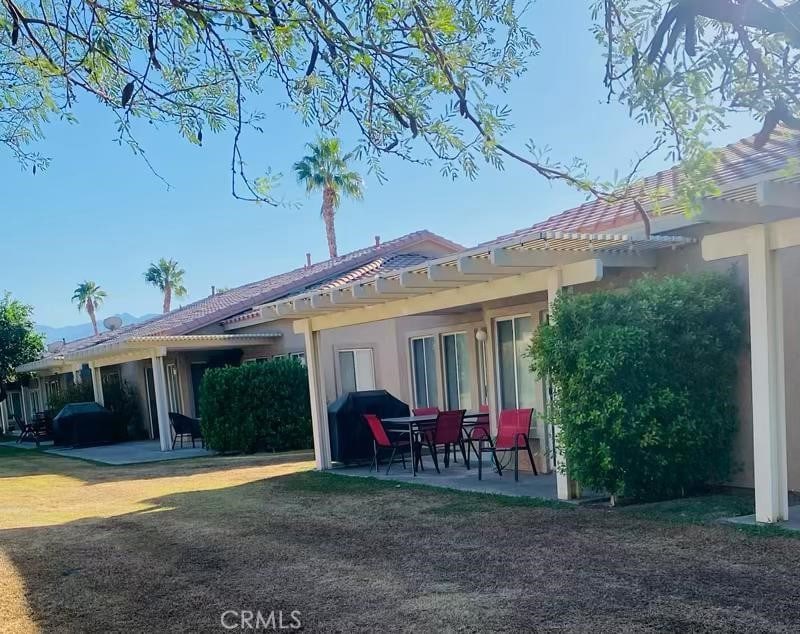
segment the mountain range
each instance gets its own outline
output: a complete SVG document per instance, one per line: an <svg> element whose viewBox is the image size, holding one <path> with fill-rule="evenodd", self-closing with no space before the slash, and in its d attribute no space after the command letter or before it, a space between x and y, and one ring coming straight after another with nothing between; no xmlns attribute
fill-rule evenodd
<svg viewBox="0 0 800 634"><path fill-rule="evenodd" d="M64 340L68 342L73 340L78 339L92 335L93 331L91 323L83 323L85 324L72 325L57 327L39 324L36 325L36 330L44 335L47 343ZM140 323L156 316L156 314L148 314L138 317L125 312L117 315L122 321L124 325ZM106 330L102 324L104 317L98 319L98 328L102 331Z"/></svg>

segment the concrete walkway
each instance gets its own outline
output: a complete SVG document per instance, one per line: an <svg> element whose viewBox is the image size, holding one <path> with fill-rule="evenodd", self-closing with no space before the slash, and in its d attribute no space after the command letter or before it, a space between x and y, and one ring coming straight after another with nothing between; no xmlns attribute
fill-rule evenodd
<svg viewBox="0 0 800 634"><path fill-rule="evenodd" d="M385 474L387 464L383 464L378 473L366 466L336 468L331 472L335 474L358 477L372 477L382 480L441 487L458 490L512 496L556 500L557 496L556 477L554 473L535 476L532 472L520 471L518 482L514 480L513 466L509 469L504 469L502 477L498 475L490 463L484 462L483 479L478 481L478 474L474 458L469 471L460 459L457 464L451 463L448 469L442 467L443 457L439 456L441 473L437 474L430 461L426 461L426 469L413 476L410 465L404 470L400 461L393 465L388 476ZM604 497L586 492L577 503L601 500Z"/></svg>
<svg viewBox="0 0 800 634"><path fill-rule="evenodd" d="M126 465L216 455L213 451L202 448L198 445L195 449L190 446L181 449L176 446L176 450L163 452L160 449L159 441L147 440L145 441L136 441L107 445L78 448L61 448L45 449L45 453L68 457L84 459L111 465Z"/></svg>
<svg viewBox="0 0 800 634"><path fill-rule="evenodd" d="M789 507L789 520L775 525L784 529L800 531L800 505L799 505ZM753 526L758 525L763 525L757 523L754 515L749 515L740 517L726 518L723 521L728 523Z"/></svg>

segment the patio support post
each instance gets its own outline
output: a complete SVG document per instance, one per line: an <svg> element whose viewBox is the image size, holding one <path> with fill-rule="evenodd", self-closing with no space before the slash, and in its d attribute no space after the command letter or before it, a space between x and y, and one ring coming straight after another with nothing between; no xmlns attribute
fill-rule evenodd
<svg viewBox="0 0 800 634"><path fill-rule="evenodd" d="M22 418L23 422L30 422L28 418L28 407L26 395L26 389L24 385L20 385L20 398L22 409Z"/></svg>
<svg viewBox="0 0 800 634"><path fill-rule="evenodd" d="M100 405L104 405L104 396L102 386L102 378L101 371L100 367L92 366L92 378L94 397L95 401Z"/></svg>
<svg viewBox="0 0 800 634"><path fill-rule="evenodd" d="M555 457L556 467L557 497L561 500L566 500L577 499L580 495L578 484L572 479L568 475L566 471L566 460L560 446L558 430L556 426L555 431L555 439L556 453ZM563 288L563 277L561 267L557 267L550 270L548 285L548 309L551 323L553 319L552 307L558 293ZM556 393L553 398L559 398Z"/></svg>
<svg viewBox="0 0 800 634"><path fill-rule="evenodd" d="M306 362L308 377L314 446L316 466L317 470L326 470L331 468L332 464L330 453L330 440L327 417L327 406L324 381L320 356L319 333L312 330L310 320L303 320L302 325L305 341Z"/></svg>
<svg viewBox="0 0 800 634"><path fill-rule="evenodd" d="M153 373L153 386L156 404L160 445L161 451L171 451L171 435L169 418L168 413L168 401L166 375L164 365L165 350L156 350L151 358Z"/></svg>
<svg viewBox="0 0 800 634"><path fill-rule="evenodd" d="M2 429L3 433L6 433L8 429L8 414L7 409L6 400L2 400L4 401L0 401L0 422L2 425Z"/></svg>
<svg viewBox="0 0 800 634"><path fill-rule="evenodd" d="M783 321L782 283L778 252L770 249L769 237L764 225L752 226L748 249L748 264L750 309L751 368L753 415L754 478L756 505L756 521L772 523L788 519L788 498Z"/></svg>
<svg viewBox="0 0 800 634"><path fill-rule="evenodd" d="M487 334L484 344L485 356L485 364L487 388L487 395L490 414L490 432L492 436L496 436L498 429L497 413L498 409L495 356L495 340L492 319L485 309L483 310L484 324Z"/></svg>

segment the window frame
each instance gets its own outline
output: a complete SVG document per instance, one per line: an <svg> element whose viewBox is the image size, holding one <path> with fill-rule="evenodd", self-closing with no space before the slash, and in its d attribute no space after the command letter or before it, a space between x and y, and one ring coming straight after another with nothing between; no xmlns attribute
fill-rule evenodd
<svg viewBox="0 0 800 634"><path fill-rule="evenodd" d="M431 333L408 336L408 344L410 367L411 394L413 403L416 408L425 407L439 407L441 402L439 394L443 391L444 381L441 375L441 370L442 364L439 357L440 353L440 339L438 331ZM418 398L416 376L416 361L414 351L414 341L433 339L434 369L434 376L436 381L435 390L435 399L431 402L430 395L430 391L427 368L427 360L424 361L426 365L424 374L426 387L426 394L427 404L421 404ZM425 345L423 342L423 358L425 353Z"/></svg>
<svg viewBox="0 0 800 634"><path fill-rule="evenodd" d="M167 397L168 411L179 413L183 414L183 406L182 402L180 374L177 361L165 364L165 370L167 389ZM174 386L171 380L174 378Z"/></svg>
<svg viewBox="0 0 800 634"><path fill-rule="evenodd" d="M341 361L341 353L351 353L353 356L353 365L356 385L355 386L355 391L364 391L358 384L358 378L359 374L358 367L358 357L357 352L368 351L370 355L370 360L372 380L372 385L371 390L377 389L377 383L375 367L375 353L373 347L365 346L358 347L344 347L336 349L336 370L338 394L344 394L345 390L342 379L343 377Z"/></svg>
<svg viewBox="0 0 800 634"><path fill-rule="evenodd" d="M470 333L466 330L458 330L456 331L448 331L439 333L439 338L441 361L442 391L442 398L446 408L451 410L466 409L472 409L473 396L472 373L479 369L471 367L468 342ZM467 364L466 380L470 403L467 406L461 403L462 388L460 372L460 367L456 346L456 375L458 399L459 401L455 407L449 402L448 387L448 376L447 357L445 345L445 339L448 337L456 337L460 335L464 337L464 353Z"/></svg>
<svg viewBox="0 0 800 634"><path fill-rule="evenodd" d="M501 366L501 349L499 335L499 324L502 322L511 322L512 326L512 341L515 342L515 353L516 351L516 320L523 318L530 318L532 334L535 332L537 326L533 312L520 313L494 317L493 323L493 343L495 352L494 357L495 373L497 406L499 410L507 409L520 409L519 373L516 360L516 353L514 360L514 408L508 408L503 401L503 396Z"/></svg>

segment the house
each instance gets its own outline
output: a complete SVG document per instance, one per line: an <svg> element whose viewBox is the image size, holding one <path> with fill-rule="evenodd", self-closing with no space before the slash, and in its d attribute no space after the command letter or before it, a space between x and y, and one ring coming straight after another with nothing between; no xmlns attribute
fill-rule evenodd
<svg viewBox="0 0 800 634"><path fill-rule="evenodd" d="M211 297L141 325L71 343L20 369L35 372L40 390L62 374L80 371L93 373L96 397L101 401L103 381L124 378L138 387L150 420L150 434L167 437L167 411L195 414L198 380L205 368L286 354L304 354L308 368L316 462L318 469L332 468L326 404L346 391L383 388L416 407L465 408L489 407L493 426L501 408L531 407L543 411L550 397L547 388L531 374L524 353L530 336L547 317L550 304L562 288L580 292L625 285L641 274L734 269L749 299L750 345L743 357L739 391L740 423L734 457L742 466L732 483L755 488L757 521L772 522L787 518L788 489L800 487L800 391L785 388L800 381L800 331L782 326L800 311L800 210L800 134L779 128L765 147L757 149L750 137L723 149L712 177L720 192L703 200L700 212L687 218L675 200L679 187L679 170L667 169L641 181L642 191L659 194L659 203L646 206L649 230L632 200L610 202L594 200L518 231L466 249L425 231ZM540 425L535 428L537 457L543 470L552 469L558 454L550 428ZM578 494L576 484L559 472L556 478L559 498L568 499ZM22 388L20 400L25 403L30 388Z"/></svg>
<svg viewBox="0 0 800 634"><path fill-rule="evenodd" d="M579 292L625 285L637 275L709 270L726 271L732 267L749 299L750 343L742 361L739 392L740 426L733 457L742 467L732 483L755 488L757 521L774 522L788 517L788 488L800 490L800 391L785 388L800 383L800 330L786 327L800 311L800 134L779 128L764 148L756 149L751 137L722 149L712 177L720 193L703 200L699 213L687 218L675 201L679 186L679 170L669 169L642 180L644 192L659 192L658 213L652 203L647 209L650 233L632 200L609 202L594 200L524 229L471 248L388 271L380 271L295 293L260 305L221 324L226 333L261 334L292 319L294 335L303 337L309 375L317 468L332 467L325 405L345 389L379 386L416 406L472 408L488 403L492 416L502 408L533 407L542 411L549 397L544 385L531 375L523 352L533 330L547 318L548 307L561 288ZM550 429L537 426L539 457L551 468L555 449ZM576 485L560 472L557 476L558 496L564 500L577 495Z"/></svg>
<svg viewBox="0 0 800 634"><path fill-rule="evenodd" d="M4 418L29 422L35 413L46 409L51 395L78 381L92 382L96 402L104 403L104 385L122 381L134 388L139 397L143 431L151 438L160 438L162 450L170 449L169 411L198 416L198 388L204 372L209 368L251 362L286 355L304 357L304 338L294 334L290 322L273 324L269 328L252 331L242 328L235 332L225 327L229 320L248 314L252 306L316 288L330 288L380 273L424 262L457 251L462 247L430 232L420 231L386 242L376 241L374 245L330 260L304 266L295 270L210 296L142 323L130 325L60 345L51 346L42 358L19 367L19 373L33 373L28 381L9 386L9 396L4 406ZM345 387L355 389L367 387L366 360L354 351L352 367L358 371Z"/></svg>

